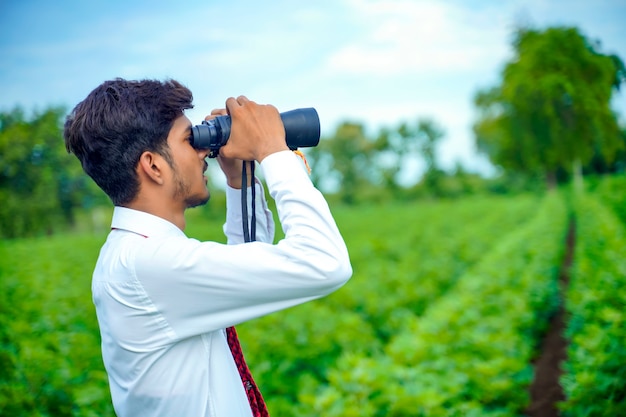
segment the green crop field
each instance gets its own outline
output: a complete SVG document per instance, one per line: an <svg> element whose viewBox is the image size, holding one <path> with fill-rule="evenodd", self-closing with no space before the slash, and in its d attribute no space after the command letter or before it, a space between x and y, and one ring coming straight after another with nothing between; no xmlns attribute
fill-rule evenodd
<svg viewBox="0 0 626 417"><path fill-rule="evenodd" d="M560 191L541 196L471 197L461 200L332 207L349 248L355 275L347 285L331 296L237 326L246 357L274 416L522 416L530 401L529 387L534 375L533 362L551 318L562 304L565 308L568 354L560 381L567 399L559 406L566 416L626 416L626 277L625 178L611 178L593 183L585 192ZM0 416L114 416L100 354L100 338L90 291L91 271L107 232L4 241L0 243ZM187 233L194 237L224 241L221 230L222 212L216 207L191 211ZM575 226L576 242L568 287L559 284L559 274L566 248L566 234Z"/></svg>

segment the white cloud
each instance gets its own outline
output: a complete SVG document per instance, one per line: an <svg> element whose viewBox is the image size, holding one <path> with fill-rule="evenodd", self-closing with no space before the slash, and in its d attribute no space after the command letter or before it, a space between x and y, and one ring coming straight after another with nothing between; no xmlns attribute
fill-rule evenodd
<svg viewBox="0 0 626 417"><path fill-rule="evenodd" d="M485 61L492 61L494 56L501 57L506 51L505 40L507 27L500 15L496 14L488 17L492 27L485 27L486 14L474 12L471 8L432 0L417 1L399 0L350 0L350 4L353 10L353 19L358 19L361 26L365 28L363 37L356 39L335 52L328 60L328 71L381 76L394 76L400 74L450 73L477 69L485 65Z"/></svg>

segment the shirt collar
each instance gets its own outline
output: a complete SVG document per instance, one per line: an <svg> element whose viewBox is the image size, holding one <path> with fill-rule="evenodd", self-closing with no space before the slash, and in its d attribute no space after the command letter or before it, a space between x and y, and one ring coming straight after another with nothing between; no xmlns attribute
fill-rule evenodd
<svg viewBox="0 0 626 417"><path fill-rule="evenodd" d="M119 229L129 231L146 237L169 236L184 236L184 233L176 226L172 223L160 217L145 212L123 207L117 206L114 208L111 226L112 229Z"/></svg>

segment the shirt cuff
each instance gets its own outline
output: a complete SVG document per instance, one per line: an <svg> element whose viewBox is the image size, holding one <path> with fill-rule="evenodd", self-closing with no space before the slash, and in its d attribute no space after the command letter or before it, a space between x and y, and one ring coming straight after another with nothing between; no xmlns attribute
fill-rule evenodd
<svg viewBox="0 0 626 417"><path fill-rule="evenodd" d="M242 228L242 224L241 189L237 189L227 186L226 191L226 222L223 227L224 232L228 239L229 244L244 243ZM265 198L265 190L260 180L255 177L254 182L256 197L257 240L264 242L272 242L274 238L275 228L273 217ZM248 220L252 221L252 187L246 188L247 196Z"/></svg>
<svg viewBox="0 0 626 417"><path fill-rule="evenodd" d="M262 168L265 180L269 188L274 184L290 179L292 180L310 182L309 175L302 159L289 150L285 150L271 154L263 159L260 166Z"/></svg>

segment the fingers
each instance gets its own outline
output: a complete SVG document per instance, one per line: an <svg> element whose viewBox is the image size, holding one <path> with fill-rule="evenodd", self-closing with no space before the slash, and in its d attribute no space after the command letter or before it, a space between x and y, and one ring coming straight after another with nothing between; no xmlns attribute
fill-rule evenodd
<svg viewBox="0 0 626 417"><path fill-rule="evenodd" d="M208 121L213 119L218 116L227 115L229 114L231 109L239 107L243 107L245 105L249 103L254 103L245 96L241 95L236 98L231 97L226 100L226 108L213 109L210 114L205 117L204 120Z"/></svg>
<svg viewBox="0 0 626 417"><path fill-rule="evenodd" d="M283 124L278 111L273 105L266 104L262 105L250 100L245 96L241 95L236 98L230 97L225 101L226 109L217 109L212 112L211 116L207 116L207 120L220 116L225 110L231 117L231 127L229 140L220 149L220 154L227 159L252 160L261 161L265 156L278 151L288 149L285 142L285 133Z"/></svg>
<svg viewBox="0 0 626 417"><path fill-rule="evenodd" d="M204 120L208 121L213 119L219 116L227 115L228 113L226 109L224 108L220 109L213 109L210 114L205 117Z"/></svg>
<svg viewBox="0 0 626 417"><path fill-rule="evenodd" d="M236 98L232 97L231 97L226 100L226 108L228 109L228 113L232 113L234 110L235 112L237 108L243 107L251 103L256 105L256 103L250 100L245 96L241 95Z"/></svg>

